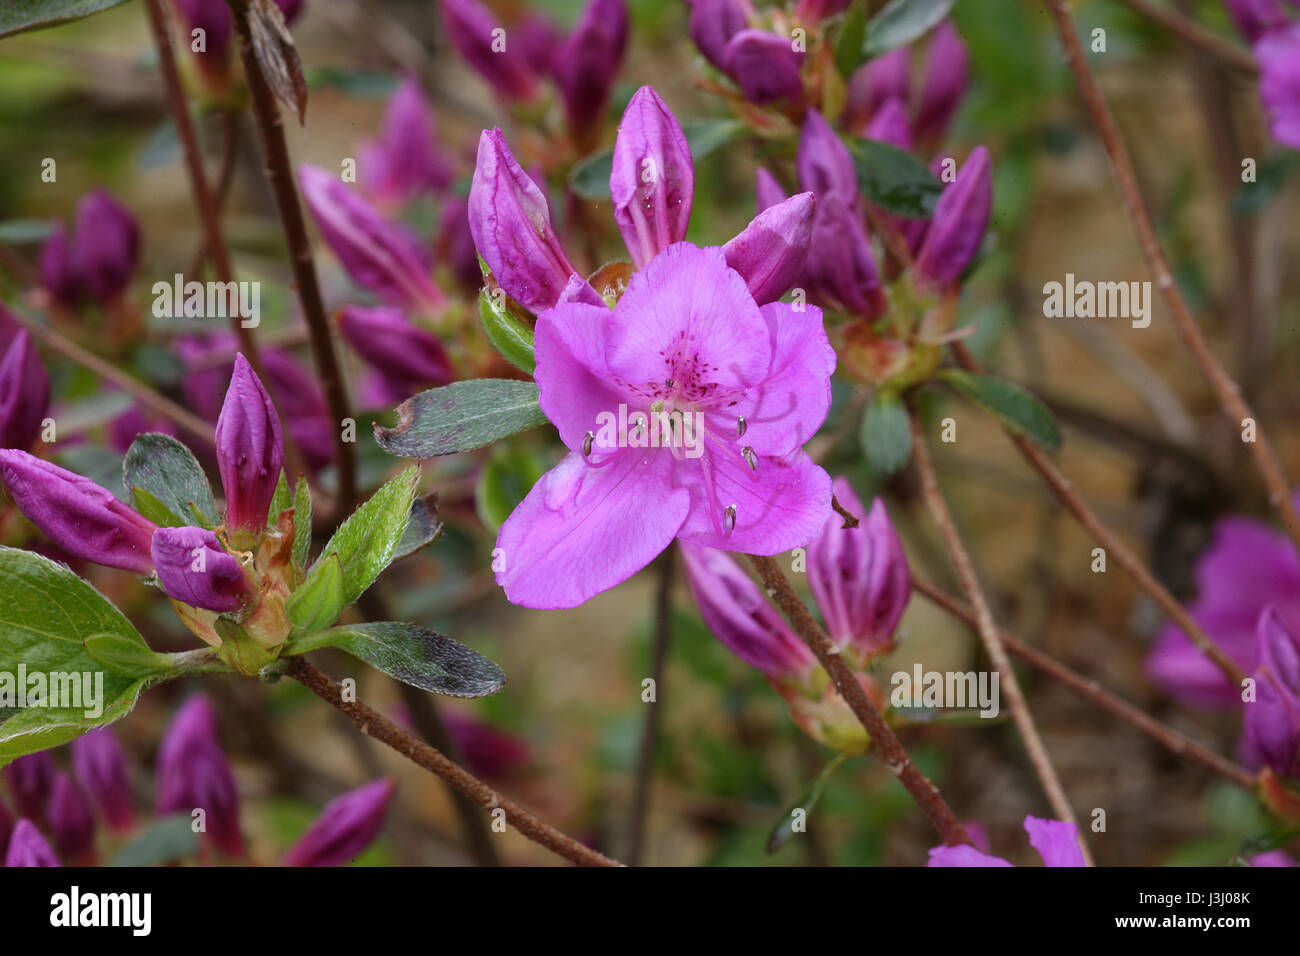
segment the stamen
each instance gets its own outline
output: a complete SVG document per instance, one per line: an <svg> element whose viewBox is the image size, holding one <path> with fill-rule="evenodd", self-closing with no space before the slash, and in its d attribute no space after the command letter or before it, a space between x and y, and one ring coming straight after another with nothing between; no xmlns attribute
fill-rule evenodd
<svg viewBox="0 0 1300 956"><path fill-rule="evenodd" d="M589 431L584 435L582 452L584 459L590 459L592 451L595 436L593 431Z"/></svg>
<svg viewBox="0 0 1300 956"><path fill-rule="evenodd" d="M736 505L732 504L726 507L724 515L724 533L729 536L735 528L737 513Z"/></svg>
<svg viewBox="0 0 1300 956"><path fill-rule="evenodd" d="M737 418L737 437L743 437L747 430L747 423L744 415Z"/></svg>
<svg viewBox="0 0 1300 956"><path fill-rule="evenodd" d="M751 446L746 446L740 451L752 471L756 472L758 465L756 454Z"/></svg>

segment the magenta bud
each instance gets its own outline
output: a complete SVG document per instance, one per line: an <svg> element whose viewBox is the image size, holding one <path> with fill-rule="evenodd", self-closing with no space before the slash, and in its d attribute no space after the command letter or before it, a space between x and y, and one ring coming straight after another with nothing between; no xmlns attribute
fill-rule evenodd
<svg viewBox="0 0 1300 956"><path fill-rule="evenodd" d="M1244 727L1247 746L1262 762L1284 777L1300 777L1300 644L1276 608L1271 605L1262 612L1257 626L1258 662L1253 676L1256 684L1256 700L1245 705Z"/></svg>
<svg viewBox="0 0 1300 956"><path fill-rule="evenodd" d="M532 759L530 748L524 739L457 710L445 710L442 716L452 739L467 768L477 775L492 778L506 777L526 766Z"/></svg>
<svg viewBox="0 0 1300 956"><path fill-rule="evenodd" d="M1224 5L1239 31L1246 41L1253 45L1266 34L1285 26L1288 20L1286 12L1277 0L1224 0Z"/></svg>
<svg viewBox="0 0 1300 956"><path fill-rule="evenodd" d="M795 15L802 23L816 23L845 9L851 0L798 0L795 9Z"/></svg>
<svg viewBox="0 0 1300 956"><path fill-rule="evenodd" d="M23 514L55 543L71 555L106 566L146 574L152 570L149 545L156 526L96 483L20 450L0 449L0 475Z"/></svg>
<svg viewBox="0 0 1300 956"><path fill-rule="evenodd" d="M474 0L440 0L442 20L450 42L469 66L490 83L500 96L508 100L531 100L537 92L538 82L522 49L517 48L506 31L487 8Z"/></svg>
<svg viewBox="0 0 1300 956"><path fill-rule="evenodd" d="M19 757L5 767L3 772L9 784L19 816L42 822L56 772L52 757L48 751L39 751L31 754Z"/></svg>
<svg viewBox="0 0 1300 956"><path fill-rule="evenodd" d="M266 349L261 352L262 364L278 406L282 410L286 427L309 468L319 470L332 462L334 454L334 428L324 393L311 373L289 353L276 349Z"/></svg>
<svg viewBox="0 0 1300 956"><path fill-rule="evenodd" d="M283 459L283 442L279 417L268 393L241 352L236 357L233 373L216 427L215 437L218 466L226 498L226 528L261 533L267 525L269 506L280 476Z"/></svg>
<svg viewBox="0 0 1300 956"><path fill-rule="evenodd" d="M978 146L972 152L952 183L946 186L939 199L914 265L920 286L940 288L955 282L969 266L978 252L990 219L992 204L992 173L989 152L984 146Z"/></svg>
<svg viewBox="0 0 1300 956"><path fill-rule="evenodd" d="M178 813L191 817L195 809L203 809L207 836L216 847L229 856L241 856L245 850L239 823L239 796L231 769L217 739L215 716L203 695L194 695L178 712L161 742L158 755L156 807L159 814Z"/></svg>
<svg viewBox="0 0 1300 956"><path fill-rule="evenodd" d="M352 279L387 303L417 311L431 311L445 305L445 297L430 280L431 263L420 243L404 227L386 220L358 194L347 187L333 174L319 167L303 164L298 171L303 196L324 239Z"/></svg>
<svg viewBox="0 0 1300 956"><path fill-rule="evenodd" d="M839 504L860 519L857 528L844 528L844 519L836 513L828 518L820 536L808 547L808 579L830 636L840 650L851 649L863 660L893 649L896 630L911 596L910 574L905 554L882 499L877 498L867 512L846 479L838 478L832 488Z"/></svg>
<svg viewBox="0 0 1300 956"><path fill-rule="evenodd" d="M106 822L115 830L122 831L130 829L134 821L129 774L125 754L117 738L108 727L98 727L73 740L71 747L71 763L76 780L95 803Z"/></svg>
<svg viewBox="0 0 1300 956"><path fill-rule="evenodd" d="M863 317L874 318L884 313L886 303L868 234L857 213L838 192L829 192L818 197L805 271L810 298L819 303Z"/></svg>
<svg viewBox="0 0 1300 956"><path fill-rule="evenodd" d="M725 57L726 46L734 35L747 27L749 20L749 14L744 0L695 0L689 21L689 30L693 41L704 57L720 71L727 72Z"/></svg>
<svg viewBox="0 0 1300 956"><path fill-rule="evenodd" d="M0 859L4 859L14 827L14 821L3 801L4 800L0 800Z"/></svg>
<svg viewBox="0 0 1300 956"><path fill-rule="evenodd" d="M913 135L918 142L937 144L955 115L965 93L969 77L969 57L965 46L955 26L946 20L933 30L928 49L920 99L913 128Z"/></svg>
<svg viewBox="0 0 1300 956"><path fill-rule="evenodd" d="M367 193L380 205L400 204L428 192L445 189L453 179L451 164L437 146L433 111L416 77L407 77L388 101L381 137L362 148L360 171Z"/></svg>
<svg viewBox="0 0 1300 956"><path fill-rule="evenodd" d="M539 313L554 305L575 270L565 255L551 223L547 201L540 188L516 162L500 128L481 133L469 201L469 226L479 253L490 269L498 285L530 311Z"/></svg>
<svg viewBox="0 0 1300 956"><path fill-rule="evenodd" d="M461 197L449 197L442 210L438 243L439 255L451 270L465 290L477 293L484 283L473 236L470 230L468 214L468 200Z"/></svg>
<svg viewBox="0 0 1300 956"><path fill-rule="evenodd" d="M628 33L628 15L624 0L590 0L573 31L560 49L554 64L554 75L563 100L570 129L577 131L588 130L599 122L607 105L612 87L625 52Z"/></svg>
<svg viewBox="0 0 1300 956"><path fill-rule="evenodd" d="M844 141L817 110L809 109L800 137L796 159L796 166L801 186L815 194L819 200L828 194L835 193L850 207L857 208L858 180L852 157Z"/></svg>
<svg viewBox="0 0 1300 956"><path fill-rule="evenodd" d="M1268 33L1255 44L1255 54L1260 67L1259 95L1267 115L1270 133L1277 141L1300 151L1300 20L1288 28Z"/></svg>
<svg viewBox="0 0 1300 956"><path fill-rule="evenodd" d="M518 50L531 70L539 76L552 75L563 40L560 30L546 17L532 12L526 12L511 32L511 36Z"/></svg>
<svg viewBox="0 0 1300 956"><path fill-rule="evenodd" d="M62 858L73 862L83 860L94 850L94 821L86 796L67 773L58 773L54 780L46 813L46 823L58 855Z"/></svg>
<svg viewBox="0 0 1300 956"><path fill-rule="evenodd" d="M773 206L785 201L787 197L785 192L780 183L770 171L764 167L759 167L756 174L756 213L760 213Z"/></svg>
<svg viewBox="0 0 1300 956"><path fill-rule="evenodd" d="M67 309L77 305L82 293L82 282L66 227L61 223L57 223L42 246L38 262L38 268L42 285L56 302Z"/></svg>
<svg viewBox="0 0 1300 956"><path fill-rule="evenodd" d="M77 267L87 289L102 305L120 296L130 281L139 258L139 230L134 216L105 190L96 188L78 202L73 244Z"/></svg>
<svg viewBox="0 0 1300 956"><path fill-rule="evenodd" d="M281 862L282 866L300 867L307 866L316 867L341 866L353 860L375 840L384 824L395 784L392 780L382 779L348 792L330 801L304 834L285 855Z"/></svg>
<svg viewBox="0 0 1300 956"><path fill-rule="evenodd" d="M406 398L416 391L447 384L454 379L454 372L444 346L432 333L411 323L400 310L383 307L372 308L348 306L339 313L339 326L343 336L359 355L390 383L401 398Z"/></svg>
<svg viewBox="0 0 1300 956"><path fill-rule="evenodd" d="M890 99L883 103L863 129L863 136L868 139L887 143L905 151L910 151L912 147L912 131L905 103L899 99Z"/></svg>
<svg viewBox="0 0 1300 956"><path fill-rule="evenodd" d="M756 216L746 228L723 247L728 265L743 277L757 304L761 305L777 300L796 284L802 272L810 244L815 205L812 192L805 192L770 206Z"/></svg>
<svg viewBox="0 0 1300 956"><path fill-rule="evenodd" d="M192 606L223 613L230 613L240 609L249 596L250 586L244 571L237 558L226 551L214 533L205 529L187 526L162 528L155 532L152 541L152 554L160 586L169 597Z"/></svg>
<svg viewBox="0 0 1300 956"><path fill-rule="evenodd" d="M677 119L654 90L645 85L634 94L623 116L615 143L610 181L615 220L635 265L639 268L668 246L685 238L693 202L694 170L688 142Z"/></svg>
<svg viewBox="0 0 1300 956"><path fill-rule="evenodd" d="M784 100L799 100L803 93L801 71L804 54L801 50L796 50L790 37L778 35L755 29L745 29L736 33L728 42L723 54L726 73L738 84L747 100L758 105L765 105Z"/></svg>
<svg viewBox="0 0 1300 956"><path fill-rule="evenodd" d="M39 354L33 345L27 330L19 330L0 357L0 448L29 449L41 434L42 424L48 411L50 395L50 381Z"/></svg>
<svg viewBox="0 0 1300 956"><path fill-rule="evenodd" d="M910 55L908 47L899 47L871 60L854 71L849 81L845 114L845 125L851 129L859 129L872 118L883 104L896 98L906 104L909 98L910 78Z"/></svg>
<svg viewBox="0 0 1300 956"><path fill-rule="evenodd" d="M4 860L4 866L8 868L27 867L57 867L62 865L53 850L32 821L24 818L17 821L10 839Z"/></svg>
<svg viewBox="0 0 1300 956"><path fill-rule="evenodd" d="M286 24L291 26L301 14L304 9L306 4L306 0L273 0L280 9Z"/></svg>
<svg viewBox="0 0 1300 956"><path fill-rule="evenodd" d="M195 30L203 30L203 51L194 53L202 60L211 62L224 61L228 55L233 34L233 25L229 8L224 0L174 0L187 37L192 37ZM186 43L186 47L193 48L193 43Z"/></svg>
<svg viewBox="0 0 1300 956"><path fill-rule="evenodd" d="M780 615L765 598L757 585L725 553L709 548L683 542L681 546L689 583L705 624L718 640L732 652L773 679L784 682L803 682L817 665L812 651L786 624Z"/></svg>

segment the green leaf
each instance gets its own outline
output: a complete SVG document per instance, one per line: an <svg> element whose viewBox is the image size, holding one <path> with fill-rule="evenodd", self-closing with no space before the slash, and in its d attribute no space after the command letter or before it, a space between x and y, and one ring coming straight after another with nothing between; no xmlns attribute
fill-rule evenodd
<svg viewBox="0 0 1300 956"><path fill-rule="evenodd" d="M198 851L198 837L193 828L193 822L188 814L178 814L151 821L138 834L107 861L106 867L136 867L162 865L194 856Z"/></svg>
<svg viewBox="0 0 1300 956"><path fill-rule="evenodd" d="M498 530L546 470L542 462L526 448L517 447L500 450L482 469L476 484L475 499L480 517L491 530Z"/></svg>
<svg viewBox="0 0 1300 956"><path fill-rule="evenodd" d="M315 578L334 573L328 569L331 556L336 556L341 574L341 607L345 607L357 599L393 559L406 527L420 474L418 466L411 466L385 484L338 528L324 548L299 589L323 587Z"/></svg>
<svg viewBox="0 0 1300 956"><path fill-rule="evenodd" d="M266 524L273 526L278 522L279 515L293 506L286 475L281 470L268 510L268 514L266 518Z"/></svg>
<svg viewBox="0 0 1300 956"><path fill-rule="evenodd" d="M950 369L939 372L940 377L956 390L993 414L1008 430L1024 435L1049 451L1055 451L1061 443L1060 432L1050 411L1030 392L1004 379L989 374L975 374L959 370Z"/></svg>
<svg viewBox="0 0 1300 956"><path fill-rule="evenodd" d="M531 375L535 370L534 339L534 330L513 314L507 303L504 292L492 293L485 287L481 292L479 300L479 316L488 339L500 354L517 367Z"/></svg>
<svg viewBox="0 0 1300 956"><path fill-rule="evenodd" d="M93 661L123 676L134 679L168 671L171 667L167 659L147 646L139 634L105 633L92 635L84 640L85 651Z"/></svg>
<svg viewBox="0 0 1300 956"><path fill-rule="evenodd" d="M426 498L413 501L406 527L394 553L394 561L409 555L433 542L442 532L443 524L437 520L437 495L433 494Z"/></svg>
<svg viewBox="0 0 1300 956"><path fill-rule="evenodd" d="M25 31L51 27L86 17L121 4L126 0L9 0L0 6L0 38Z"/></svg>
<svg viewBox="0 0 1300 956"><path fill-rule="evenodd" d="M795 810L802 810L805 824L834 773L847 758L845 754L838 754L829 761L797 803L789 809L770 831L766 849L769 854L775 853L799 832L794 830Z"/></svg>
<svg viewBox="0 0 1300 956"><path fill-rule="evenodd" d="M345 604L343 600L343 576L341 563L337 554L330 554L316 566L306 580L291 596L286 606L287 615L295 627L309 632L327 628L336 621Z"/></svg>
<svg viewBox="0 0 1300 956"><path fill-rule="evenodd" d="M850 150L854 158L860 187L867 197L883 208L900 216L916 219L930 217L943 187L940 182L919 159L889 144L872 140L860 139L850 143Z"/></svg>
<svg viewBox="0 0 1300 956"><path fill-rule="evenodd" d="M311 492L305 476L300 476L295 491L293 502L294 516L293 515L294 537L292 556L295 566L306 567L309 557L312 538L311 530L312 508Z"/></svg>
<svg viewBox="0 0 1300 956"><path fill-rule="evenodd" d="M506 678L498 665L469 648L440 634L413 624L394 622L384 622L338 627L289 640L283 653L287 656L297 655L324 647L336 647L366 662L400 681L431 692L460 697L479 697L496 693L504 686Z"/></svg>
<svg viewBox="0 0 1300 956"><path fill-rule="evenodd" d="M875 57L912 42L940 23L950 12L955 0L892 0L873 17L868 25L866 41L862 51L865 58Z"/></svg>
<svg viewBox="0 0 1300 956"><path fill-rule="evenodd" d="M734 118L696 120L683 124L683 130L689 145L693 162L697 165L708 156L746 131L746 124ZM609 201L611 197L610 178L612 173L613 153L612 148L593 153L574 166L569 178L569 188L581 198L597 201Z"/></svg>
<svg viewBox="0 0 1300 956"><path fill-rule="evenodd" d="M18 219L12 219L0 222L0 242L16 245L34 244L44 242L54 231L55 224L54 220Z"/></svg>
<svg viewBox="0 0 1300 956"><path fill-rule="evenodd" d="M900 471L910 460L912 447L910 421L904 404L897 393L890 390L880 389L875 394L865 413L860 434L861 443L868 460L875 469L886 475Z"/></svg>
<svg viewBox="0 0 1300 956"><path fill-rule="evenodd" d="M547 421L538 404L539 389L535 383L500 379L473 379L454 383L417 394L397 407L398 424L391 429L375 425L375 440L388 453L402 457L427 458L476 449L510 435L543 424Z"/></svg>
<svg viewBox="0 0 1300 956"><path fill-rule="evenodd" d="M849 77L853 72L865 59L864 50L868 21L867 4L862 0L856 0L845 15L834 42L834 53L837 70L844 77Z"/></svg>
<svg viewBox="0 0 1300 956"><path fill-rule="evenodd" d="M211 529L216 526L219 520L213 495L207 478L191 451L174 437L160 433L146 433L137 437L127 452L123 464L123 479L128 492L140 511L142 500L144 508L161 506L170 513L170 521L147 515L157 523L167 526L189 525L197 515L203 527ZM143 490L148 497L137 495L137 490Z"/></svg>
<svg viewBox="0 0 1300 956"><path fill-rule="evenodd" d="M86 691L62 701L63 706L17 707L16 687L0 687L0 766L16 757L63 744L94 727L114 721L128 713L146 682L157 682L163 675L141 678L124 675L97 662L86 650L87 638L115 637L118 649L132 642L145 649L144 641L126 618L102 595L66 567L32 552L0 547L0 577L5 592L0 603L0 673L17 676L21 665L27 675L44 674L47 682L56 678L63 689ZM90 674L74 684L71 679L51 675Z"/></svg>

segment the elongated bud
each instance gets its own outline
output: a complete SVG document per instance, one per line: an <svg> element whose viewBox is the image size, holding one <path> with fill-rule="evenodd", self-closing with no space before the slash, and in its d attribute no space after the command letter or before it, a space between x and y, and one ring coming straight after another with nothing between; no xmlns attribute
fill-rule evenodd
<svg viewBox="0 0 1300 956"><path fill-rule="evenodd" d="M0 450L0 475L23 514L65 551L74 556L106 566L146 574L151 571L150 542L156 526L96 483L20 450Z"/></svg>
<svg viewBox="0 0 1300 956"><path fill-rule="evenodd" d="M467 64L482 76L506 100L531 100L537 94L538 82L522 50L511 43L512 37L498 22L490 11L475 0L441 0L440 5L444 27L451 43Z"/></svg>
<svg viewBox="0 0 1300 956"><path fill-rule="evenodd" d="M912 132L905 102L899 99L889 99L883 103L863 129L863 136L868 139L887 143L905 151L910 151L912 147Z"/></svg>
<svg viewBox="0 0 1300 956"><path fill-rule="evenodd" d="M13 796L18 815L40 822L44 820L45 809L48 802L56 770L52 757L48 751L39 752L19 757L5 767L3 771Z"/></svg>
<svg viewBox="0 0 1300 956"><path fill-rule="evenodd" d="M42 285L57 303L66 308L74 308L80 300L83 290L82 278L73 253L72 246L66 227L57 222L42 246L38 262L38 268Z"/></svg>
<svg viewBox="0 0 1300 956"><path fill-rule="evenodd" d="M490 268L498 285L530 311L539 313L555 304L574 270L562 249L551 223L547 201L541 190L515 160L500 128L482 132L469 199L469 226L479 253Z"/></svg>
<svg viewBox="0 0 1300 956"><path fill-rule="evenodd" d="M809 647L786 625L783 619L764 597L757 585L724 552L683 542L681 546L691 589L706 625L718 640L733 653L777 681L799 683L805 682L817 664Z"/></svg>
<svg viewBox="0 0 1300 956"><path fill-rule="evenodd" d="M760 106L785 100L798 101L803 97L803 86L801 72L805 52L795 49L790 38L755 29L745 29L736 33L728 42L723 54L725 70L740 87L745 99Z"/></svg>
<svg viewBox="0 0 1300 956"><path fill-rule="evenodd" d="M349 305L340 312L338 322L343 336L359 355L381 375L403 399L417 391L446 384L453 380L454 374L448 355L440 340L430 332L411 323L400 310L383 307L368 308Z"/></svg>
<svg viewBox="0 0 1300 956"><path fill-rule="evenodd" d="M83 792L66 773L59 773L54 781L46 814L46 820L56 851L61 858L72 862L83 861L94 849L94 822L89 805Z"/></svg>
<svg viewBox="0 0 1300 956"><path fill-rule="evenodd" d="M281 862L282 866L339 866L350 862L375 840L384 824L395 784L392 780L382 779L350 791L329 802L301 838L286 854Z"/></svg>
<svg viewBox="0 0 1300 956"><path fill-rule="evenodd" d="M590 0L572 33L560 49L554 65L554 74L562 96L570 128L580 135L590 135L601 119L626 48L628 29L628 15L624 0Z"/></svg>
<svg viewBox="0 0 1300 956"><path fill-rule="evenodd" d="M881 498L877 498L867 512L846 479L838 478L833 485L836 501L861 520L856 528L845 528L843 518L835 513L828 518L821 534L808 548L808 580L832 639L841 650L852 649L861 661L892 650L898 625L910 598L911 586L907 558Z"/></svg>
<svg viewBox="0 0 1300 956"><path fill-rule="evenodd" d="M119 297L131 280L139 258L139 230L134 216L105 190L97 188L78 202L74 238L74 253L78 269L88 291L103 305Z"/></svg>
<svg viewBox="0 0 1300 956"><path fill-rule="evenodd" d="M194 52L206 70L214 69L218 63L223 63L229 54L233 32L233 25L229 8L224 0L174 0L187 35L192 35L195 30L203 30L203 50ZM192 49L194 44L185 44Z"/></svg>
<svg viewBox="0 0 1300 956"><path fill-rule="evenodd" d="M50 381L39 354L33 345L27 330L20 330L12 339L0 359L0 447L24 449L30 448L40 435L43 421L48 413L50 394Z"/></svg>
<svg viewBox="0 0 1300 956"><path fill-rule="evenodd" d="M787 196L781 184L771 172L764 167L759 167L756 174L756 213L760 213L786 200Z"/></svg>
<svg viewBox="0 0 1300 956"><path fill-rule="evenodd" d="M1254 675L1256 686L1256 700L1245 705L1244 729L1247 745L1258 759L1284 777L1300 777L1300 643L1276 608L1270 605L1262 613L1257 626L1258 662Z"/></svg>
<svg viewBox="0 0 1300 956"><path fill-rule="evenodd" d="M914 262L919 285L940 289L959 279L977 254L989 222L992 205L992 175L990 155L984 146L978 146L971 154L953 182L946 187L937 204L924 240Z"/></svg>
<svg viewBox="0 0 1300 956"><path fill-rule="evenodd" d="M675 116L654 90L645 85L634 94L623 116L615 143L610 181L615 220L635 265L640 268L669 245L685 238L694 196L694 170L688 142Z"/></svg>
<svg viewBox="0 0 1300 956"><path fill-rule="evenodd" d="M203 809L207 835L212 843L228 856L241 856L245 849L239 826L239 797L231 769L217 739L215 717L205 697L194 695L178 713L161 742L158 755L156 804L158 813L182 813L188 816L196 809Z"/></svg>
<svg viewBox="0 0 1300 956"><path fill-rule="evenodd" d="M747 27L750 17L744 0L695 0L689 21L689 30L693 41L701 53L714 67L723 72L727 72L725 57L726 46L734 35Z"/></svg>
<svg viewBox="0 0 1300 956"><path fill-rule="evenodd" d="M475 774L491 778L505 777L529 764L532 759L530 748L523 738L456 710L446 710L442 715L448 731L467 767Z"/></svg>
<svg viewBox="0 0 1300 956"><path fill-rule="evenodd" d="M240 609L249 596L250 586L244 571L238 560L225 550L213 532L197 527L171 527L157 529L152 540L152 554L160 585L168 596L192 606L223 613L233 612Z"/></svg>
<svg viewBox="0 0 1300 956"><path fill-rule="evenodd" d="M921 143L937 144L945 133L965 94L969 78L969 57L965 46L955 26L949 21L944 21L933 32L928 51L921 95L913 130L914 138Z"/></svg>
<svg viewBox="0 0 1300 956"><path fill-rule="evenodd" d="M815 201L812 192L805 192L767 208L756 216L746 228L723 247L728 265L743 277L756 302L760 305L777 300L796 283L803 270L811 238Z"/></svg>
<svg viewBox="0 0 1300 956"><path fill-rule="evenodd" d="M872 119L883 104L895 98L905 104L909 101L910 78L910 55L907 47L900 47L871 60L857 69L849 80L844 122L846 127L852 130L859 130Z"/></svg>
<svg viewBox="0 0 1300 956"><path fill-rule="evenodd" d="M226 523L227 528L260 533L266 527L268 510L280 475L283 459L283 442L279 417L268 393L242 353L236 356L233 374L215 431L217 459L227 504Z"/></svg>
<svg viewBox="0 0 1300 956"><path fill-rule="evenodd" d="M125 754L117 738L109 728L101 727L92 730L75 739L71 745L71 763L76 780L98 808L101 815L111 828L120 831L130 829L134 822L129 775Z"/></svg>
<svg viewBox="0 0 1300 956"><path fill-rule="evenodd" d="M385 115L382 136L363 147L360 165L362 180L370 197L381 206L403 203L430 191L443 190L452 183L453 175L450 161L437 146L433 111L417 78L408 76L389 100Z"/></svg>
<svg viewBox="0 0 1300 956"><path fill-rule="evenodd" d="M811 298L832 308L840 309L861 317L874 318L884 313L886 304L869 238L857 212L848 205L838 192L829 192L818 197L805 272Z"/></svg>
<svg viewBox="0 0 1300 956"><path fill-rule="evenodd" d="M801 186L813 192L819 199L830 193L837 194L848 206L857 206L858 180L852 157L843 140L818 111L809 109L802 129L797 153L796 164Z"/></svg>
<svg viewBox="0 0 1300 956"><path fill-rule="evenodd" d="M511 39L532 71L539 76L547 76L552 74L563 42L561 32L552 21L543 15L532 12L525 12L511 32Z"/></svg>
<svg viewBox="0 0 1300 956"><path fill-rule="evenodd" d="M358 194L342 183L337 176L319 167L304 164L297 170L303 195L323 237L352 279L387 303L417 311L433 311L442 307L447 299L430 279L431 263L423 247L404 227L386 220Z"/></svg>
<svg viewBox="0 0 1300 956"><path fill-rule="evenodd" d="M4 860L5 867L57 867L62 865L54 851L31 820L23 818L18 820L14 828Z"/></svg>
<svg viewBox="0 0 1300 956"><path fill-rule="evenodd" d="M1262 37L1255 45L1256 57L1261 70L1259 89L1261 101L1267 114L1270 133L1277 141L1300 151L1300 20L1288 28L1273 31Z"/></svg>
<svg viewBox="0 0 1300 956"><path fill-rule="evenodd" d="M1244 39L1252 45L1266 34L1286 25L1288 19L1286 12L1277 0L1224 0L1225 7Z"/></svg>

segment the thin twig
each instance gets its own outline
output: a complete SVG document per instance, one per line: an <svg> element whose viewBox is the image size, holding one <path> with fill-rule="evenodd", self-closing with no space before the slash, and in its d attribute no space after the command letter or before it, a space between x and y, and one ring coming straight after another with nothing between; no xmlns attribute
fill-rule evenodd
<svg viewBox="0 0 1300 956"><path fill-rule="evenodd" d="M1239 685L1244 676L1238 666L1196 622L1175 597L1154 576L1139 557L1109 528L1074 490L1071 482L1042 450L1027 438L1009 430L1005 430L1010 439L1064 506L1121 566L1141 589L1169 616L1188 637L1223 673L1232 684ZM952 350L959 363L969 371L978 372L980 367L963 343L952 343Z"/></svg>
<svg viewBox="0 0 1300 956"><path fill-rule="evenodd" d="M1070 67L1108 155L1118 189L1144 255L1153 271L1156 284L1164 296L1181 338L1190 350L1223 410L1236 427L1244 428L1247 418L1255 424L1255 440L1247 443L1267 487L1271 506L1278 511L1292 539L1300 549L1300 518L1291 497L1289 484L1281 465L1258 420L1236 384L1221 365L1202 335L1179 289L1140 190L1133 164L1112 113L1088 64L1069 9L1068 0L1045 0L1052 15Z"/></svg>
<svg viewBox="0 0 1300 956"><path fill-rule="evenodd" d="M648 704L643 723L636 769L632 808L629 824L626 858L627 865L635 866L641 863L648 820L651 788L660 733L663 682L666 660L672 634L672 585L674 566L674 549L670 548L664 554L657 569L657 577L651 674L655 696Z"/></svg>
<svg viewBox="0 0 1300 956"><path fill-rule="evenodd" d="M977 576L972 561L963 544L943 496L921 424L912 412L913 450L920 478L922 495L945 544L950 559L968 599L975 609L978 632L991 661L1001 676L1001 684L1014 720L1033 767L1054 812L1060 820L1077 824L1073 810L1036 727ZM1090 852L1081 835L1080 844L1086 861L1091 865Z"/></svg>
<svg viewBox="0 0 1300 956"><path fill-rule="evenodd" d="M1194 20L1165 5L1147 0L1119 0L1123 4L1164 27L1188 43L1199 48L1221 60L1227 65L1249 76L1257 76L1259 72L1258 64L1249 50L1237 43L1223 37Z"/></svg>
<svg viewBox="0 0 1300 956"><path fill-rule="evenodd" d="M344 438L343 423L349 416L349 405L344 380L337 358L314 263L313 254L295 184L279 107L257 61L252 44L247 0L229 0L239 41L240 53L264 156L266 174L274 196L289 250L291 264L316 366L332 414L338 481L338 510L341 515L351 514L356 502L355 454L353 444Z"/></svg>
<svg viewBox="0 0 1300 956"><path fill-rule="evenodd" d="M339 684L300 656L292 659L285 673L346 715L362 732L396 751L435 775L489 810L502 809L508 822L527 838L576 864L594 866L620 866L618 862L574 840L507 798L500 796L489 786L449 759L438 750L418 739L363 702L344 700Z"/></svg>
<svg viewBox="0 0 1300 956"><path fill-rule="evenodd" d="M935 827L946 845L959 845L971 842L963 826L941 795L938 789L916 766L901 742L888 725L827 635L811 614L776 561L770 557L751 555L751 560L762 580L768 594L796 631L810 647L842 697L870 736L872 751L899 780Z"/></svg>
<svg viewBox="0 0 1300 956"><path fill-rule="evenodd" d="M1249 791L1254 792L1256 779L1244 768L1185 736L1102 687L1097 681L1084 677L1050 656L1019 640L1005 630L1000 630L1000 636L1008 651L1073 691L1082 698L1136 729L1177 756L1185 757ZM972 608L929 582L912 576L912 586L929 600L949 613L973 626L977 626L977 618Z"/></svg>

